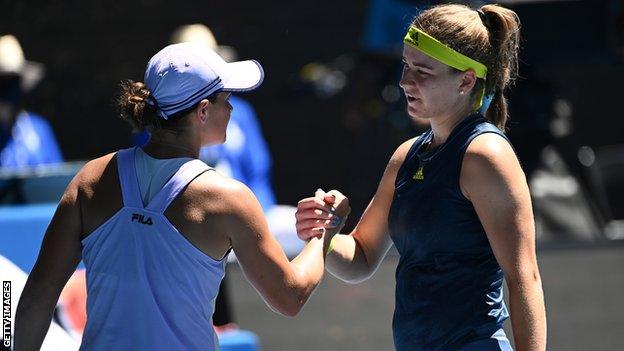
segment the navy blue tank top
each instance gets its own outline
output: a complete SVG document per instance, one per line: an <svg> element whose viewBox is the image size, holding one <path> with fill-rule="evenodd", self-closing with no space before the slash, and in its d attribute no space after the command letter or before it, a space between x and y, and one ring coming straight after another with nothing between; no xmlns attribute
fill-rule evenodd
<svg viewBox="0 0 624 351"><path fill-rule="evenodd" d="M396 272L396 293L393 326L394 343L397 350L455 350L472 341L483 338L488 338L501 327L508 314L503 298L503 273L495 258L485 232L472 204L461 192L459 184L460 172L464 154L471 141L477 136L484 133L495 133L506 139L503 133L478 113L467 117L455 127L444 144L430 150L424 150L434 135L430 129L415 140L398 172L395 184L395 192L389 215L390 235L400 255L399 263Z"/></svg>

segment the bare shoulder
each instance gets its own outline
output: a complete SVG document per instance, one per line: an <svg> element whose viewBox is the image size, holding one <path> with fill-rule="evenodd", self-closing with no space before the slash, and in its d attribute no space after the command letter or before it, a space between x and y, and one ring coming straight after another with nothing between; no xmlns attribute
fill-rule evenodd
<svg viewBox="0 0 624 351"><path fill-rule="evenodd" d="M494 170L503 170L505 169L519 167L519 163L514 151L509 142L499 135L494 133L486 133L478 136L472 141L466 150L463 161L462 170L474 175L475 171L477 174Z"/></svg>
<svg viewBox="0 0 624 351"><path fill-rule="evenodd" d="M191 196L203 202L206 209L213 213L236 213L244 210L251 206L257 205L260 206L252 191L244 184L232 178L222 175L215 171L206 171L190 184L186 192Z"/></svg>
<svg viewBox="0 0 624 351"><path fill-rule="evenodd" d="M206 219L203 223L210 223L211 230L220 231L230 239L232 243L241 238L258 235L266 225L262 208L252 191L245 185L238 181L220 174L214 171L208 171L196 178L189 186L185 192L189 201L193 201L202 212L202 217Z"/></svg>
<svg viewBox="0 0 624 351"><path fill-rule="evenodd" d="M116 153L110 153L92 160L86 163L77 174L76 178L81 182L79 183L86 185L95 183L99 181L102 177L106 170L111 164L111 160L115 157Z"/></svg>
<svg viewBox="0 0 624 351"><path fill-rule="evenodd" d="M404 142L396 149L389 162L388 168L397 171L403 163L411 147L414 143L418 137L414 137Z"/></svg>
<svg viewBox="0 0 624 351"><path fill-rule="evenodd" d="M109 153L109 154L99 157L88 162L79 170L70 183L67 188L63 199L67 198L68 196L75 197L79 191L88 195L93 194L93 189L102 179L107 170L111 165L111 161L115 155L115 153Z"/></svg>
<svg viewBox="0 0 624 351"><path fill-rule="evenodd" d="M509 192L514 188L518 189L526 187L526 179L515 153L509 142L499 135L492 133L486 133L476 137L470 144L467 149L463 159L460 177L460 187L464 195L470 199L472 193L483 191L493 191L493 189L503 192Z"/></svg>

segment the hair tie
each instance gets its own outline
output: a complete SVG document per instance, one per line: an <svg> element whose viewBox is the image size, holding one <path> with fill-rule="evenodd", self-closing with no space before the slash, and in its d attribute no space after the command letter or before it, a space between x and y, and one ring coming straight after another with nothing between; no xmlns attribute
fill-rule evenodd
<svg viewBox="0 0 624 351"><path fill-rule="evenodd" d="M157 102L151 93L150 94L145 100L145 101L148 105L152 106L156 109L156 113L161 117L166 120L168 119L168 117L160 108Z"/></svg>
<svg viewBox="0 0 624 351"><path fill-rule="evenodd" d="M486 14L480 9L477 9L476 11L479 15L480 18L485 27L489 30L490 30L490 21Z"/></svg>
<svg viewBox="0 0 624 351"><path fill-rule="evenodd" d="M151 95L145 99L145 101L148 105L152 106L157 107L157 103L153 98Z"/></svg>

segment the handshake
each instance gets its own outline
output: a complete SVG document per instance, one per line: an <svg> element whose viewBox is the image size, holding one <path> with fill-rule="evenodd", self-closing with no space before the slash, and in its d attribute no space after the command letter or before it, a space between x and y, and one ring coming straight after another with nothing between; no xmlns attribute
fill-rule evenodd
<svg viewBox="0 0 624 351"><path fill-rule="evenodd" d="M338 233L344 226L346 220L351 210L348 198L344 196L341 192L334 190L326 192L319 188L316 191L314 197L305 198L299 201L296 214L296 227L298 238L306 242L315 237L322 237L324 233L332 236Z"/></svg>

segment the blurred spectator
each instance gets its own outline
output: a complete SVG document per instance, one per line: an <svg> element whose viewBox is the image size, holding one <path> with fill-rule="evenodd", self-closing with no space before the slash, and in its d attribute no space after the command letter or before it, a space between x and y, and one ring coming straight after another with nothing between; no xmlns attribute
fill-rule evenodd
<svg viewBox="0 0 624 351"><path fill-rule="evenodd" d="M374 53L378 53L400 55L403 47L403 37L407 28L419 9L430 4L430 1L383 0L372 0L369 4L362 39L362 43L364 51Z"/></svg>
<svg viewBox="0 0 624 351"><path fill-rule="evenodd" d="M46 335L41 348L42 351L65 351L78 350L79 346L79 342L63 329L61 322L65 319L65 313L62 306L58 305L55 310L54 318ZM27 280L27 274L12 262L0 254L0 280L4 282L10 282L10 309L11 313L10 316L11 326L15 325L14 320L18 302Z"/></svg>
<svg viewBox="0 0 624 351"><path fill-rule="evenodd" d="M554 143L556 139L552 129L553 120L555 116L554 108L558 93L552 83L545 77L526 64L521 64L519 70L523 76L516 81L514 89L508 94L510 119L507 132L513 144L527 178L531 179L534 172L539 166L541 161L542 151L545 147Z"/></svg>
<svg viewBox="0 0 624 351"><path fill-rule="evenodd" d="M43 66L37 63L26 61L20 43L13 35L0 36L0 168L17 168L41 164L62 162L63 158L52 129L44 118L32 112L24 110L22 104L22 99L25 94L32 90L43 76Z"/></svg>
<svg viewBox="0 0 624 351"><path fill-rule="evenodd" d="M84 331L87 317L86 310L86 299L87 295L86 280L86 270L83 268L78 268L73 274L62 291L59 300L59 305L62 306L65 313L66 323L67 328L75 335L80 339Z"/></svg>

